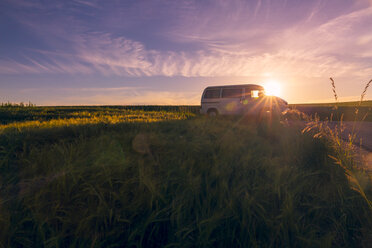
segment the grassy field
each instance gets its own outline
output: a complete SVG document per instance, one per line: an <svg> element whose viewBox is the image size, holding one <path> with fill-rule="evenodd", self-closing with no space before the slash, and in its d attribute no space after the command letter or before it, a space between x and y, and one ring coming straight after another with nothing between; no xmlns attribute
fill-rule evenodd
<svg viewBox="0 0 372 248"><path fill-rule="evenodd" d="M342 119L346 121L372 121L372 101L370 100L369 101L355 102L326 103L316 104L291 104L290 108L298 110L310 116L314 116L316 115L323 120L330 119L332 113L332 120L338 121Z"/></svg>
<svg viewBox="0 0 372 248"><path fill-rule="evenodd" d="M42 121L57 120L68 120L85 119L92 120L93 117L101 118L106 117L122 119L119 121L128 121L132 118L133 120L137 119L139 121L151 121L151 119L158 119L162 120L182 118L186 117L185 115L199 114L199 106L58 106L44 107L3 104L0 108L0 124L6 124L14 122L37 121L44 122Z"/></svg>
<svg viewBox="0 0 372 248"><path fill-rule="evenodd" d="M290 106L307 106L324 107L332 107L336 106L341 107L355 107L359 106L366 107L372 107L372 100L365 100L361 102L359 101L355 101L331 103L318 103L300 104L293 104Z"/></svg>
<svg viewBox="0 0 372 248"><path fill-rule="evenodd" d="M264 120L260 122L235 118L219 118L211 119L197 115L197 107L106 107L11 107L0 108L1 123L0 130L0 246L8 247L254 247L367 247L371 243L372 210L371 206L372 190L371 176L355 168L355 162L346 148L340 148L327 138L314 138L315 132L305 132L284 122Z"/></svg>

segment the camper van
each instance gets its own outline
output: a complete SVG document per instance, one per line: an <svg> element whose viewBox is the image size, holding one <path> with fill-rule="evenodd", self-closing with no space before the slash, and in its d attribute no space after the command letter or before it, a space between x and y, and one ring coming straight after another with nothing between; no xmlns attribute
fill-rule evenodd
<svg viewBox="0 0 372 248"><path fill-rule="evenodd" d="M235 85L213 86L207 87L203 92L201 100L201 113L211 116L222 115L258 115L264 113L279 113L287 109L288 102L278 97L272 96L266 96L264 88L262 86L254 84L244 84L242 85Z"/></svg>

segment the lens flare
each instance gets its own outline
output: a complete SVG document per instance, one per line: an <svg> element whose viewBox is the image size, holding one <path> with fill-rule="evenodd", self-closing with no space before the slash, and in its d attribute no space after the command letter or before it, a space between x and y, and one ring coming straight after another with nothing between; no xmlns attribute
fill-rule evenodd
<svg viewBox="0 0 372 248"><path fill-rule="evenodd" d="M269 81L263 85L265 89L265 94L271 96L280 96L281 94L281 88L279 83L275 81Z"/></svg>

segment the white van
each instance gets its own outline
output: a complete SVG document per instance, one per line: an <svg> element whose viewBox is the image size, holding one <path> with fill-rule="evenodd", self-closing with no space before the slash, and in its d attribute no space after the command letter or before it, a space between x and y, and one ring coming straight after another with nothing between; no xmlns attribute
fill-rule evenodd
<svg viewBox="0 0 372 248"><path fill-rule="evenodd" d="M252 84L244 84L240 85L210 86L203 91L201 101L201 108L200 112L203 114L208 114L209 116L222 115L257 115L266 112L283 112L287 107L288 103L279 97L270 96L266 96L263 86Z"/></svg>

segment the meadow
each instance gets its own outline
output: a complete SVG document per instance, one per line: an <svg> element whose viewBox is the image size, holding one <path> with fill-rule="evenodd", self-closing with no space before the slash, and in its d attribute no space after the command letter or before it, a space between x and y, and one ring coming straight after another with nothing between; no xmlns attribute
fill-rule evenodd
<svg viewBox="0 0 372 248"><path fill-rule="evenodd" d="M372 188L371 175L359 169L349 147L337 144L337 140L318 135L321 130L310 129L306 132L284 120L264 120L258 121L242 118L208 118L198 115L198 106L167 106L45 107L4 105L0 109L0 247L260 247L368 247L372 240Z"/></svg>
<svg viewBox="0 0 372 248"><path fill-rule="evenodd" d="M295 109L308 115L314 117L317 115L320 119L325 120L332 118L332 120L337 121L343 120L346 121L372 121L372 101L371 100L367 101L357 102L358 101L350 102L330 103L314 104L291 104L289 108Z"/></svg>

